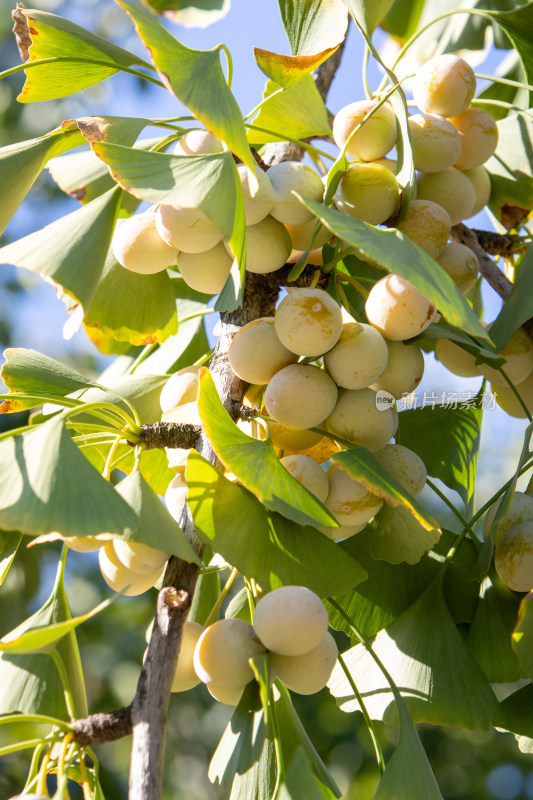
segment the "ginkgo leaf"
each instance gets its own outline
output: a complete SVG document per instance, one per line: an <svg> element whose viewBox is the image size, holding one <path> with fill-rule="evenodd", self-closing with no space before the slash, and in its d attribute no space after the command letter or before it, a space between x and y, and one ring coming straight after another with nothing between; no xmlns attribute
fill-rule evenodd
<svg viewBox="0 0 533 800"><path fill-rule="evenodd" d="M392 564L397 564L405 561L409 564L416 564L425 553L432 549L439 539L441 531L438 527L429 530L421 525L409 510L404 506L397 506L393 507L385 505L378 514L372 524L373 534L370 551L373 558L385 560Z"/></svg>

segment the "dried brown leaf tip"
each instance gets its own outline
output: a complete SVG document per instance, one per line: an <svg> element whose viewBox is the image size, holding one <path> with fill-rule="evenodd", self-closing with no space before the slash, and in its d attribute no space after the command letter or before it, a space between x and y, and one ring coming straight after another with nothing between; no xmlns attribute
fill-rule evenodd
<svg viewBox="0 0 533 800"><path fill-rule="evenodd" d="M76 123L80 131L90 144L97 142L106 140L107 136L107 130L109 126L109 122L103 118L96 116L89 116L76 119Z"/></svg>
<svg viewBox="0 0 533 800"><path fill-rule="evenodd" d="M27 62L30 56L29 51L32 41L30 29L28 24L27 13L24 9L24 3L18 3L16 9L12 11L12 18L14 22L13 31L22 61Z"/></svg>

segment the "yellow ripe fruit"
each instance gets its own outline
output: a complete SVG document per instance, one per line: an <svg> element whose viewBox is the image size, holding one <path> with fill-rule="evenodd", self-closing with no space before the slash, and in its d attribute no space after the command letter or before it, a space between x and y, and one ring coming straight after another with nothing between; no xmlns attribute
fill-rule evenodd
<svg viewBox="0 0 533 800"><path fill-rule="evenodd" d="M171 687L171 692L178 692L187 691L193 688L201 682L194 669L193 659L196 646L198 641L204 630L203 626L195 622L190 621L186 621L183 628L181 644L173 680Z"/></svg>
<svg viewBox="0 0 533 800"><path fill-rule="evenodd" d="M160 395L160 406L162 411L166 412L178 406L197 401L199 391L200 369L199 367L192 366L183 368L171 376L164 385Z"/></svg>
<svg viewBox="0 0 533 800"><path fill-rule="evenodd" d="M223 152L223 144L213 134L205 130L195 130L187 133L179 140L176 143L173 149L174 154L179 155L204 155Z"/></svg>
<svg viewBox="0 0 533 800"><path fill-rule="evenodd" d="M286 263L292 250L292 244L289 233L283 224L271 216L267 216L255 225L246 228L247 244L246 271L258 274L264 274L276 271ZM227 249L230 246L226 244Z"/></svg>
<svg viewBox="0 0 533 800"><path fill-rule="evenodd" d="M440 204L427 200L418 199L411 201L407 214L403 220L397 224L397 229L405 235L435 259L441 254L445 247L451 232L451 221L448 213Z"/></svg>
<svg viewBox="0 0 533 800"><path fill-rule="evenodd" d="M335 405L337 397L337 387L333 381L326 372L315 366L302 364L291 364L277 372L268 384L265 393L264 400L268 415L284 426L298 430L305 430L319 425L332 411Z"/></svg>
<svg viewBox="0 0 533 800"><path fill-rule="evenodd" d="M231 706L237 706L242 696L245 686L229 689L224 687L221 687L217 684L211 682L206 685L209 692L213 698L222 703Z"/></svg>
<svg viewBox="0 0 533 800"><path fill-rule="evenodd" d="M474 216L482 210L489 202L491 191L491 182L489 173L482 165L471 169L465 170L463 174L471 181L475 192L476 199L474 207L471 212L470 217Z"/></svg>
<svg viewBox="0 0 533 800"><path fill-rule="evenodd" d="M369 118L351 140L347 148L347 156L364 161L372 161L383 158L391 149L395 145L397 136L396 118L393 110L389 103L385 103ZM333 134L336 145L342 150L352 132L363 120L368 113L378 104L374 100L361 100L345 106L336 114L333 125Z"/></svg>
<svg viewBox="0 0 533 800"><path fill-rule="evenodd" d="M282 425L279 423L269 421L267 424L274 447L286 451L296 450L297 451L304 450L318 446L321 441L326 438L320 434L307 429L299 430ZM316 427L324 427L321 421Z"/></svg>
<svg viewBox="0 0 533 800"><path fill-rule="evenodd" d="M149 590L157 581L162 573L162 569L160 568L152 573L146 574L140 574L129 569L120 561L115 550L114 541L111 541L99 550L99 563L101 572L104 579L110 588L116 592L124 590L127 585L128 587L124 593L127 596L137 596Z"/></svg>
<svg viewBox="0 0 533 800"><path fill-rule="evenodd" d="M513 384L518 385L525 381L533 370L533 341L529 335L523 328L519 328L511 337L507 343L497 354L506 359L503 369ZM498 370L486 364L480 364L480 372L494 385L504 388L509 388L506 380ZM490 330L490 324L487 329Z"/></svg>
<svg viewBox="0 0 533 800"><path fill-rule="evenodd" d="M156 219L156 228L163 241L181 251L188 253L200 253L214 248L216 244L222 240L222 233L216 224L199 208L192 208L174 205L163 205L158 208Z"/></svg>
<svg viewBox="0 0 533 800"><path fill-rule="evenodd" d="M481 365L476 366L476 357L470 353L466 351L450 340L442 338L437 340L436 349L436 357L443 365L447 369L454 374L463 377L474 377L480 375Z"/></svg>
<svg viewBox="0 0 533 800"><path fill-rule="evenodd" d="M473 169L483 164L492 156L496 149L498 141L498 129L494 117L488 112L482 109L470 107L459 115L451 118L450 121L459 133L462 143L461 154L453 165L461 170Z"/></svg>
<svg viewBox="0 0 533 800"><path fill-rule="evenodd" d="M449 214L452 226L471 216L476 200L476 194L471 181L459 170L453 166L441 171L432 173L420 173L417 182L417 196L419 200L430 200L441 205Z"/></svg>
<svg viewBox="0 0 533 800"><path fill-rule="evenodd" d="M190 449L176 448L165 448L165 452L167 456L169 467L184 478L188 456L191 451Z"/></svg>
<svg viewBox="0 0 533 800"><path fill-rule="evenodd" d="M274 590L263 596L257 604L253 618L253 627L258 637L267 649L281 655L292 656L302 655L309 652L318 645L328 630L329 620L327 611L320 597L305 586L287 585Z"/></svg>
<svg viewBox="0 0 533 800"><path fill-rule="evenodd" d="M290 455L283 457L280 461L290 474L310 492L318 498L321 502L325 501L329 491L329 483L326 473L319 463L310 457L303 455Z"/></svg>
<svg viewBox="0 0 533 800"><path fill-rule="evenodd" d="M519 492L515 492L512 499L510 508L500 521L496 530L495 541L506 531L524 522L533 521L533 497L525 493ZM491 505L486 515L483 526L483 535L485 539L487 538L497 512L501 503L501 499Z"/></svg>
<svg viewBox="0 0 533 800"><path fill-rule="evenodd" d="M161 569L168 560L171 554L152 547L140 542L127 541L122 539L113 539L115 553L120 562L130 570L140 574L149 574Z"/></svg>
<svg viewBox="0 0 533 800"><path fill-rule="evenodd" d="M355 322L348 322L343 325L341 336L338 342L324 357L324 363L327 371L336 383L343 388L352 389L361 389L370 386L384 371L387 365L388 357L388 350L387 343L378 330L371 325Z"/></svg>
<svg viewBox="0 0 533 800"><path fill-rule="evenodd" d="M417 335L426 329L434 319L436 308L403 277L393 274L389 274L377 282L372 288L366 301L365 309L368 320L385 338L394 341L407 340Z"/></svg>
<svg viewBox="0 0 533 800"><path fill-rule="evenodd" d="M347 170L338 186L334 200L337 209L350 216L374 225L382 224L393 215L398 205L400 197L400 187L393 173L385 167L374 163L366 163L353 165Z"/></svg>
<svg viewBox="0 0 533 800"><path fill-rule="evenodd" d="M450 54L444 54L435 57L426 62L416 73L413 84L413 92L415 103L422 111L440 115L444 117L451 117L461 114L470 104L474 96L476 87L476 81L474 73L470 65L460 57Z"/></svg>
<svg viewBox="0 0 533 800"><path fill-rule="evenodd" d="M423 113L410 116L408 122L411 138L415 168L427 173L441 171L455 164L461 153L461 137L453 124L441 116Z"/></svg>
<svg viewBox="0 0 533 800"><path fill-rule="evenodd" d="M301 203L292 192L296 192L304 198L321 202L323 197L324 189L320 176L310 167L299 162L291 161L285 161L270 167L266 173L272 184L274 192L274 203L270 215L280 222L291 225L298 225L306 223L314 219L314 215Z"/></svg>
<svg viewBox="0 0 533 800"><path fill-rule="evenodd" d="M67 546L72 550L78 552L93 552L103 547L106 543L105 541L97 539L96 537L90 536L84 537L62 537L62 539Z"/></svg>
<svg viewBox="0 0 533 800"><path fill-rule="evenodd" d="M491 386L491 390L499 406L508 414L516 418L526 419L526 415L522 406L509 386ZM528 378L521 382L518 388L520 395L531 415L533 415L533 371Z"/></svg>
<svg viewBox="0 0 533 800"><path fill-rule="evenodd" d="M529 592L533 587L533 521L529 520L509 529L501 535L496 545L494 562L496 570L500 578L509 588L519 592Z"/></svg>
<svg viewBox="0 0 533 800"><path fill-rule="evenodd" d="M310 243L313 231L317 221L314 219L308 222L298 225L285 225L291 238L293 250L300 251L306 250ZM313 253L318 249L331 240L332 234L325 226L321 226L313 243Z"/></svg>
<svg viewBox="0 0 533 800"><path fill-rule="evenodd" d="M427 477L427 471L424 463L418 455L406 447L398 444L387 444L384 448L374 453L375 457L402 486L407 492L413 496L417 496L425 486Z"/></svg>
<svg viewBox="0 0 533 800"><path fill-rule="evenodd" d="M336 301L326 292L320 289L302 288L289 293L282 301L276 310L275 319L275 329L279 339L283 345L296 354L304 356L316 356L321 355L331 349L338 341L342 331L342 312Z"/></svg>
<svg viewBox="0 0 533 800"><path fill-rule="evenodd" d="M340 451L340 446L332 439L324 436L315 444L309 447L301 449L297 451L291 451L290 449L286 448L284 452L285 456L298 455L305 455L311 457L320 464L324 463L326 461L334 454Z"/></svg>
<svg viewBox="0 0 533 800"><path fill-rule="evenodd" d="M234 373L243 380L251 384L267 384L276 372L291 363L297 362L298 356L283 345L279 339L274 326L274 317L261 317L248 323L238 330L229 346L228 355L229 363Z"/></svg>
<svg viewBox="0 0 533 800"><path fill-rule="evenodd" d="M227 618L219 620L205 629L199 638L194 653L193 662L196 673L204 683L211 683L222 689L236 689L244 686L254 678L253 670L248 663L249 659L262 655L266 652L265 645L258 639L253 627L240 619Z"/></svg>
<svg viewBox="0 0 533 800"><path fill-rule="evenodd" d="M409 394L416 389L423 377L425 364L423 355L419 346L415 343L407 344L401 341L388 341L388 362L383 374L369 387L376 391L381 390L390 393L397 401L405 394Z"/></svg>
<svg viewBox="0 0 533 800"><path fill-rule="evenodd" d="M178 269L185 283L196 291L211 295L221 293L231 270L233 259L222 242L218 242L213 248L200 253L193 253L179 252L177 263Z"/></svg>
<svg viewBox="0 0 533 800"><path fill-rule="evenodd" d="M355 535L363 530L367 526L366 522L356 525L341 525L335 528L329 527L317 527L317 530L328 538L334 541L342 541Z"/></svg>
<svg viewBox="0 0 533 800"><path fill-rule="evenodd" d="M329 483L329 491L325 504L328 509L339 523L344 526L365 525L381 509L383 502L380 498L368 491L362 483L352 478L345 470L334 464L326 471ZM341 535L337 530L335 537Z"/></svg>
<svg viewBox="0 0 533 800"><path fill-rule="evenodd" d="M459 243L452 242L447 244L444 250L437 260L440 265L452 279L462 293L466 294L475 284L479 274L479 262L475 253L468 247Z"/></svg>
<svg viewBox="0 0 533 800"><path fill-rule="evenodd" d="M256 224L266 217L271 212L275 202L274 190L270 178L264 171L257 167L255 176L252 172L246 165L240 164L237 168L240 177L243 194L246 225L251 226Z"/></svg>
<svg viewBox="0 0 533 800"><path fill-rule="evenodd" d="M187 498L188 486L184 476L178 473L167 488L164 498L167 509L175 521L179 523Z"/></svg>
<svg viewBox="0 0 533 800"><path fill-rule="evenodd" d="M383 448L392 436L394 431L394 416L391 407L379 411L376 402L376 392L369 388L359 390L351 390L341 389L338 396L338 400L334 408L326 420L326 426L333 436L337 435L351 442L364 446L373 451Z"/></svg>
<svg viewBox="0 0 533 800"><path fill-rule="evenodd" d="M140 274L155 274L177 264L178 253L174 247L162 239L156 228L156 214L150 210L142 214L135 215L118 223L112 242L112 248L116 259L122 266L131 271Z"/></svg>
<svg viewBox="0 0 533 800"><path fill-rule="evenodd" d="M309 652L298 656L287 656L272 652L270 656L271 669L276 677L290 690L298 694L307 695L314 694L326 686L336 662L338 653L334 637L327 631L319 644Z"/></svg>

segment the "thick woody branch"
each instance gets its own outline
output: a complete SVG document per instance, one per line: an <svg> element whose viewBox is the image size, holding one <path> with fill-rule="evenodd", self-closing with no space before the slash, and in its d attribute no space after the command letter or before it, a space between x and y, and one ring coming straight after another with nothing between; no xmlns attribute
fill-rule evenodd
<svg viewBox="0 0 533 800"><path fill-rule="evenodd" d="M132 729L131 714L131 707L130 706L114 711L94 714L87 718L73 721L73 730L75 739L81 746L88 747L101 743L117 740L131 734Z"/></svg>
<svg viewBox="0 0 533 800"><path fill-rule="evenodd" d="M501 234L494 232L475 229L471 229L477 238L479 244L486 253L493 255L499 255L508 256L517 250L517 238L511 234Z"/></svg>
<svg viewBox="0 0 533 800"><path fill-rule="evenodd" d="M513 285L501 271L484 249L480 242L476 233L461 223L452 227L452 238L456 241L466 245L472 249L477 256L480 266L480 271L483 276L502 299L505 300L510 296Z"/></svg>

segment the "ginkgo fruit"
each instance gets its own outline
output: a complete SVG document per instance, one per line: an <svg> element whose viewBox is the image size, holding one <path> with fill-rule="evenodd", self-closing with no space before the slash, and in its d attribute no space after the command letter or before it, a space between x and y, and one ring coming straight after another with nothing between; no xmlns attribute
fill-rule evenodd
<svg viewBox="0 0 533 800"><path fill-rule="evenodd" d="M178 253L177 265L181 276L187 285L196 291L206 294L217 294L221 292L226 282L231 270L233 259L222 242L218 242L214 247L199 253L192 253L182 252Z"/></svg>
<svg viewBox="0 0 533 800"><path fill-rule="evenodd" d="M261 317L248 323L238 330L230 344L228 351L228 357L229 363L234 373L243 380L251 384L267 384L278 371L289 364L294 363L298 358L297 354L286 348L280 341L275 329L275 322L274 317Z"/></svg>
<svg viewBox="0 0 533 800"><path fill-rule="evenodd" d="M453 54L443 54L430 59L421 66L416 73L413 82L413 94L416 105L423 111L450 118L460 114L467 109L473 99L476 87L476 80L472 67L463 59Z"/></svg>
<svg viewBox="0 0 533 800"><path fill-rule="evenodd" d="M458 169L454 167L448 167L447 169L436 172L419 174L417 182L417 199L433 201L443 207L449 213L451 224L454 225L471 216L476 202L476 194L472 182Z"/></svg>
<svg viewBox="0 0 533 800"><path fill-rule="evenodd" d="M417 496L425 486L427 478L427 470L425 464L419 456L408 448L402 445L389 443L382 449L374 453L374 456L380 463L402 486L410 495Z"/></svg>
<svg viewBox="0 0 533 800"><path fill-rule="evenodd" d="M267 649L282 655L294 656L306 654L318 645L328 630L329 622L328 613L320 597L305 586L287 585L274 590L264 595L259 601L254 611L253 626L258 637Z"/></svg>
<svg viewBox="0 0 533 800"><path fill-rule="evenodd" d="M382 224L392 216L398 205L400 197L400 187L392 171L383 166L373 163L362 163L351 166L344 174L337 189L334 200L336 208L347 215L374 225Z"/></svg>
<svg viewBox="0 0 533 800"><path fill-rule="evenodd" d="M194 652L198 641L204 630L203 626L193 621L186 621L183 626L181 644L177 662L171 687L171 692L178 692L187 691L193 688L201 682L194 668Z"/></svg>
<svg viewBox="0 0 533 800"><path fill-rule="evenodd" d="M152 209L146 212L132 216L127 219L119 221L112 242L112 247L116 260L125 268L136 273L148 275L160 272L171 266L176 265L178 253L174 246L162 239L156 227L156 215Z"/></svg>
<svg viewBox="0 0 533 800"><path fill-rule="evenodd" d="M376 381L369 387L376 391L381 390L390 393L397 401L405 394L409 394L414 391L421 381L424 373L425 366L424 357L421 349L416 343L406 343L402 341L387 341L388 361L385 369Z"/></svg>
<svg viewBox="0 0 533 800"><path fill-rule="evenodd" d="M376 328L368 324L355 322L344 323L338 343L324 356L324 362L326 369L338 386L349 389L360 389L368 387L382 375L387 365L389 354L386 340Z"/></svg>
<svg viewBox="0 0 533 800"><path fill-rule="evenodd" d="M206 130L194 130L188 132L175 143L173 150L174 154L179 155L205 155L224 152L222 142L218 139L210 132Z"/></svg>
<svg viewBox="0 0 533 800"><path fill-rule="evenodd" d="M162 567L170 557L170 553L165 552L141 542L128 541L118 538L114 540L114 550L117 557L126 567L134 572L141 574L146 574L153 573L162 568Z"/></svg>
<svg viewBox="0 0 533 800"><path fill-rule="evenodd" d="M376 392L369 388L358 390L340 389L338 396L338 400L334 408L326 420L326 426L333 436L337 435L355 444L364 446L372 451L380 449L387 443L394 433L394 421L392 407L378 408Z"/></svg>
<svg viewBox="0 0 533 800"><path fill-rule="evenodd" d="M194 653L193 661L195 670L200 679L207 684L212 683L222 689L236 689L245 685L255 677L248 659L260 656L266 652L264 642L260 641L256 632L253 627L239 618L227 618L219 620L206 628L198 639Z"/></svg>
<svg viewBox="0 0 533 800"><path fill-rule="evenodd" d="M458 131L451 122L441 116L433 114L422 113L409 116L408 122L415 168L424 172L436 172L446 169L455 164L461 153L461 138Z"/></svg>
<svg viewBox="0 0 533 800"><path fill-rule="evenodd" d="M505 346L497 354L507 359L502 367L510 381L516 385L520 385L533 372L533 341L527 332L522 328L518 328L513 334ZM480 372L494 385L508 389L508 384L505 378L498 369L487 364L480 364ZM486 330L491 330L489 325Z"/></svg>
<svg viewBox="0 0 533 800"><path fill-rule="evenodd" d="M324 189L320 176L309 166L295 161L285 161L268 168L267 175L271 182L274 192L274 204L270 213L279 222L291 225L298 225L306 223L313 219L315 215L311 212L301 203L293 192L297 193L305 198L321 202L323 197Z"/></svg>
<svg viewBox="0 0 533 800"><path fill-rule="evenodd" d="M383 502L380 498L368 491L363 484L350 476L347 471L335 464L328 469L327 474L329 485L329 490L325 505L340 525L346 526L366 524L381 509Z"/></svg>
<svg viewBox="0 0 533 800"><path fill-rule="evenodd" d="M451 222L449 213L439 204L430 200L415 199L411 201L406 216L395 226L401 232L435 259L443 252L451 232Z"/></svg>
<svg viewBox="0 0 533 800"><path fill-rule="evenodd" d="M460 243L452 242L447 244L440 256L436 259L441 266L452 279L461 292L465 294L474 286L479 275L479 261L472 249Z"/></svg>
<svg viewBox="0 0 533 800"><path fill-rule="evenodd" d="M257 166L254 174L245 164L240 164L237 168L242 185L246 226L253 226L270 214L275 202L275 196L273 187L269 176Z"/></svg>
<svg viewBox="0 0 533 800"><path fill-rule="evenodd" d="M292 250L292 244L290 236L284 225L270 215L255 224L246 228L247 245L246 258L246 270L251 273L264 274L276 271L286 263ZM226 242L225 247L229 250L229 246Z"/></svg>
<svg viewBox="0 0 533 800"><path fill-rule="evenodd" d="M316 647L303 655L289 656L274 652L270 653L270 665L275 676L289 689L297 694L308 695L316 693L326 686L337 659L338 652L336 643L333 637L328 631Z"/></svg>
<svg viewBox="0 0 533 800"><path fill-rule="evenodd" d="M425 330L434 319L436 310L435 306L414 287L407 279L395 274L389 274L377 282L372 288L366 301L365 310L369 321L386 339L396 341L410 339Z"/></svg>
<svg viewBox="0 0 533 800"><path fill-rule="evenodd" d="M355 159L366 161L373 161L383 158L396 143L397 133L396 117L392 108L389 103L385 103L376 109L377 101L371 100L360 100L345 106L336 114L333 124L333 134L335 142L339 148L343 149L346 143L357 126L361 125L360 129L352 137L347 147L347 155ZM365 118L371 111L375 112L363 123Z"/></svg>
<svg viewBox="0 0 533 800"><path fill-rule="evenodd" d="M526 521L533 521L533 497L526 493L515 491L512 499L510 508L500 520L496 530L494 538L496 542L500 536L508 530ZM483 537L487 538L502 500L500 499L491 505L485 517L483 528Z"/></svg>
<svg viewBox="0 0 533 800"><path fill-rule="evenodd" d="M269 382L265 390L264 401L268 415L276 421L289 428L300 430L316 427L333 411L337 398L337 388L334 382L325 371L316 366L303 364L291 364L278 371Z"/></svg>
<svg viewBox="0 0 533 800"><path fill-rule="evenodd" d="M143 593L149 590L157 581L161 575L163 569L159 568L155 572L142 574L128 569L119 559L114 546L114 541L110 541L103 547L99 551L99 563L101 572L104 579L110 588L116 592L122 591L127 596L135 596Z"/></svg>
<svg viewBox="0 0 533 800"><path fill-rule="evenodd" d="M282 464L293 477L320 500L321 502L325 501L329 491L329 484L327 474L317 461L307 455L294 455L284 456L281 460Z"/></svg>
<svg viewBox="0 0 533 800"><path fill-rule="evenodd" d="M192 366L183 368L171 375L163 387L160 396L160 407L163 412L168 411L180 405L183 405L197 400L199 389L200 371L199 367Z"/></svg>
<svg viewBox="0 0 533 800"><path fill-rule="evenodd" d="M494 117L488 112L480 108L469 107L459 115L451 118L450 121L457 130L460 136L462 146L460 156L453 165L459 169L465 170L477 167L485 163L495 152L498 142L498 128Z"/></svg>
<svg viewBox="0 0 533 800"><path fill-rule="evenodd" d="M222 240L222 233L216 224L199 208L174 205L161 205L157 211L156 220L157 231L162 239L168 244L180 251L188 253L198 253L209 250Z"/></svg>
<svg viewBox="0 0 533 800"><path fill-rule="evenodd" d="M530 592L533 587L533 520L529 520L507 530L501 534L496 545L494 560L496 570L501 580L510 588L518 592Z"/></svg>
<svg viewBox="0 0 533 800"><path fill-rule="evenodd" d="M288 294L281 302L276 311L274 322L277 335L281 343L291 351L301 356L316 356L321 355L331 349L338 341L343 328L342 313L338 304L328 293L320 289L312 288L298 288Z"/></svg>
<svg viewBox="0 0 533 800"><path fill-rule="evenodd" d="M476 366L476 356L470 353L459 346L449 339L442 338L437 340L436 349L435 353L438 360L452 373L462 377L474 377L480 374L480 369L481 365Z"/></svg>

